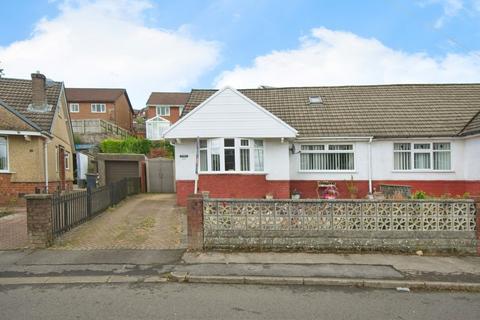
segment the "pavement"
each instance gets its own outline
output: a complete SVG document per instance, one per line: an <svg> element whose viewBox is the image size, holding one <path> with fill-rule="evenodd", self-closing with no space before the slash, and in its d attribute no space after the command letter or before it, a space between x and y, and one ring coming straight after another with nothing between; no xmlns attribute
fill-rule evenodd
<svg viewBox="0 0 480 320"><path fill-rule="evenodd" d="M294 253L236 253L214 252L186 252L182 249L172 250L56 250L47 249L43 250L0 251L0 285L64 283L160 283L168 281L187 283L260 284L319 286L342 286L372 288L396 288L480 291L480 257L448 257L372 254L340 254Z"/></svg>

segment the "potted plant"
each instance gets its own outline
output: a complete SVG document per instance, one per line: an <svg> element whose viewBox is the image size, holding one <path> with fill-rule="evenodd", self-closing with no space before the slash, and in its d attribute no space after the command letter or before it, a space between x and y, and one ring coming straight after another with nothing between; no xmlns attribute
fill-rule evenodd
<svg viewBox="0 0 480 320"><path fill-rule="evenodd" d="M297 189L295 189L292 191L291 198L291 199L296 200L300 199L301 194L300 193Z"/></svg>
<svg viewBox="0 0 480 320"><path fill-rule="evenodd" d="M335 185L327 186L323 194L323 198L326 199L336 199L338 195L339 194Z"/></svg>
<svg viewBox="0 0 480 320"><path fill-rule="evenodd" d="M346 184L347 190L349 194L351 199L356 199L358 194L358 188L356 185L352 174L350 181L347 181Z"/></svg>

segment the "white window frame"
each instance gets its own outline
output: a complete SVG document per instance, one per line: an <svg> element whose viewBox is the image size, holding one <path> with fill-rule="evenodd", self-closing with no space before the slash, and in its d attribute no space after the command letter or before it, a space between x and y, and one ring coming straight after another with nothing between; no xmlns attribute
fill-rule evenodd
<svg viewBox="0 0 480 320"><path fill-rule="evenodd" d="M207 171L200 170L201 164L199 161L199 174L265 174L266 161L265 140L261 139L245 138L246 137L238 138L224 137L226 138L206 139L200 139L201 141L206 140L207 142ZM248 171L241 171L240 159L240 149L245 149L245 146L241 147L241 140L249 140L249 159L250 163ZM263 144L261 148L263 151L263 170L259 171L255 171L255 162L254 150L260 148L255 146L254 140L261 140ZM219 142L220 167L220 171L212 171L212 146L214 142ZM235 170L225 171L225 149L235 149ZM225 139L234 139L235 145L234 147L225 147L224 143ZM205 148L199 148L199 155L201 150L205 150Z"/></svg>
<svg viewBox="0 0 480 320"><path fill-rule="evenodd" d="M299 172L304 173L356 173L356 164L355 143L341 143L304 143L300 144L299 163ZM331 170L310 170L302 169L301 166L302 165L301 156L302 153L320 153L324 154L335 153L353 153L353 169L349 169L343 170L339 169ZM329 145L348 145L352 146L352 150L329 150ZM306 145L324 145L324 150L302 150L302 146Z"/></svg>
<svg viewBox="0 0 480 320"><path fill-rule="evenodd" d="M410 153L410 169L395 169L395 161L393 157L393 172L453 172L452 159L452 141L438 140L440 141L397 141L393 142L392 146L394 155L397 151L398 152ZM434 169L434 152L450 152L450 169ZM429 168L415 169L415 161L414 163L416 153L430 153L430 159ZM433 147L434 143L442 143L451 145L449 150L434 150ZM393 145L397 143L402 144L410 144L410 150L395 150ZM415 144L429 144L429 149L414 149Z"/></svg>
<svg viewBox="0 0 480 320"><path fill-rule="evenodd" d="M9 141L8 136L0 136L0 137L5 138L6 157L6 168L4 169L0 169L0 173L6 173L10 172L9 157Z"/></svg>
<svg viewBox="0 0 480 320"><path fill-rule="evenodd" d="M104 103L92 103L91 106L91 112L94 113L106 113L106 104ZM99 106L104 108L100 108L101 110L102 111L98 111L98 108Z"/></svg>
<svg viewBox="0 0 480 320"><path fill-rule="evenodd" d="M170 116L170 106L162 105L157 105L156 108L156 115L159 116ZM163 109L167 111L164 113L163 113L159 111Z"/></svg>
<svg viewBox="0 0 480 320"><path fill-rule="evenodd" d="M70 113L79 113L80 111L80 104L78 103L70 103L69 106ZM73 107L76 107L76 110L73 109Z"/></svg>
<svg viewBox="0 0 480 320"><path fill-rule="evenodd" d="M56 146L55 149L55 160L56 158L55 163L56 171L58 174L59 170L59 146Z"/></svg>
<svg viewBox="0 0 480 320"><path fill-rule="evenodd" d="M70 170L70 152L66 151L64 151L64 160L65 170Z"/></svg>

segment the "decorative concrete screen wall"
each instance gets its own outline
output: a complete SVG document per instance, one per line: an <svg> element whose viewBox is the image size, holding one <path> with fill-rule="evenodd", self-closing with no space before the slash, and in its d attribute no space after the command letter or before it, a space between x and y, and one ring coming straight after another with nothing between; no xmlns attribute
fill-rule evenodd
<svg viewBox="0 0 480 320"><path fill-rule="evenodd" d="M447 252L477 253L476 228L476 213L474 201L468 200L406 200L402 201L386 200L252 200L218 199L204 199L203 205L204 241L204 248L231 249L267 249L284 250L293 249L330 250L387 250L409 252L420 249L433 252Z"/></svg>

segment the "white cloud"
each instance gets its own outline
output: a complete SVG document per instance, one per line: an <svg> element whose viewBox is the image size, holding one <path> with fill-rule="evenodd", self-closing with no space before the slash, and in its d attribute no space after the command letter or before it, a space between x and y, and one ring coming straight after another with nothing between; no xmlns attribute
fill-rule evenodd
<svg viewBox="0 0 480 320"><path fill-rule="evenodd" d="M391 49L375 39L362 38L352 33L339 31L334 31L324 28L312 29L311 35L300 39L300 46L296 49L272 52L256 58L252 66L246 67L237 66L232 70L223 72L215 81L215 87L230 85L238 88L255 87L260 85L283 86L295 86L400 83L480 82L480 52L472 52L465 54L448 54L442 57L432 57L424 53L408 53Z"/></svg>
<svg viewBox="0 0 480 320"><path fill-rule="evenodd" d="M442 28L445 22L452 17L458 15L461 10L462 10L464 5L462 0L432 0L432 2L441 4L443 8L443 15L437 19L434 25L435 28Z"/></svg>
<svg viewBox="0 0 480 320"><path fill-rule="evenodd" d="M145 13L152 5L147 1L121 0L106 0L92 1L78 0L59 3L60 13L57 17L50 19L45 18L38 22L30 38L0 48L0 60L5 71L5 77L13 77L28 78L30 74L38 69L51 79L65 81L67 87L126 87L135 107L143 107L150 91L159 91L187 89L203 74L215 66L219 55L219 45L215 42L192 39L182 26L179 30L165 30L148 27L144 23Z"/></svg>

